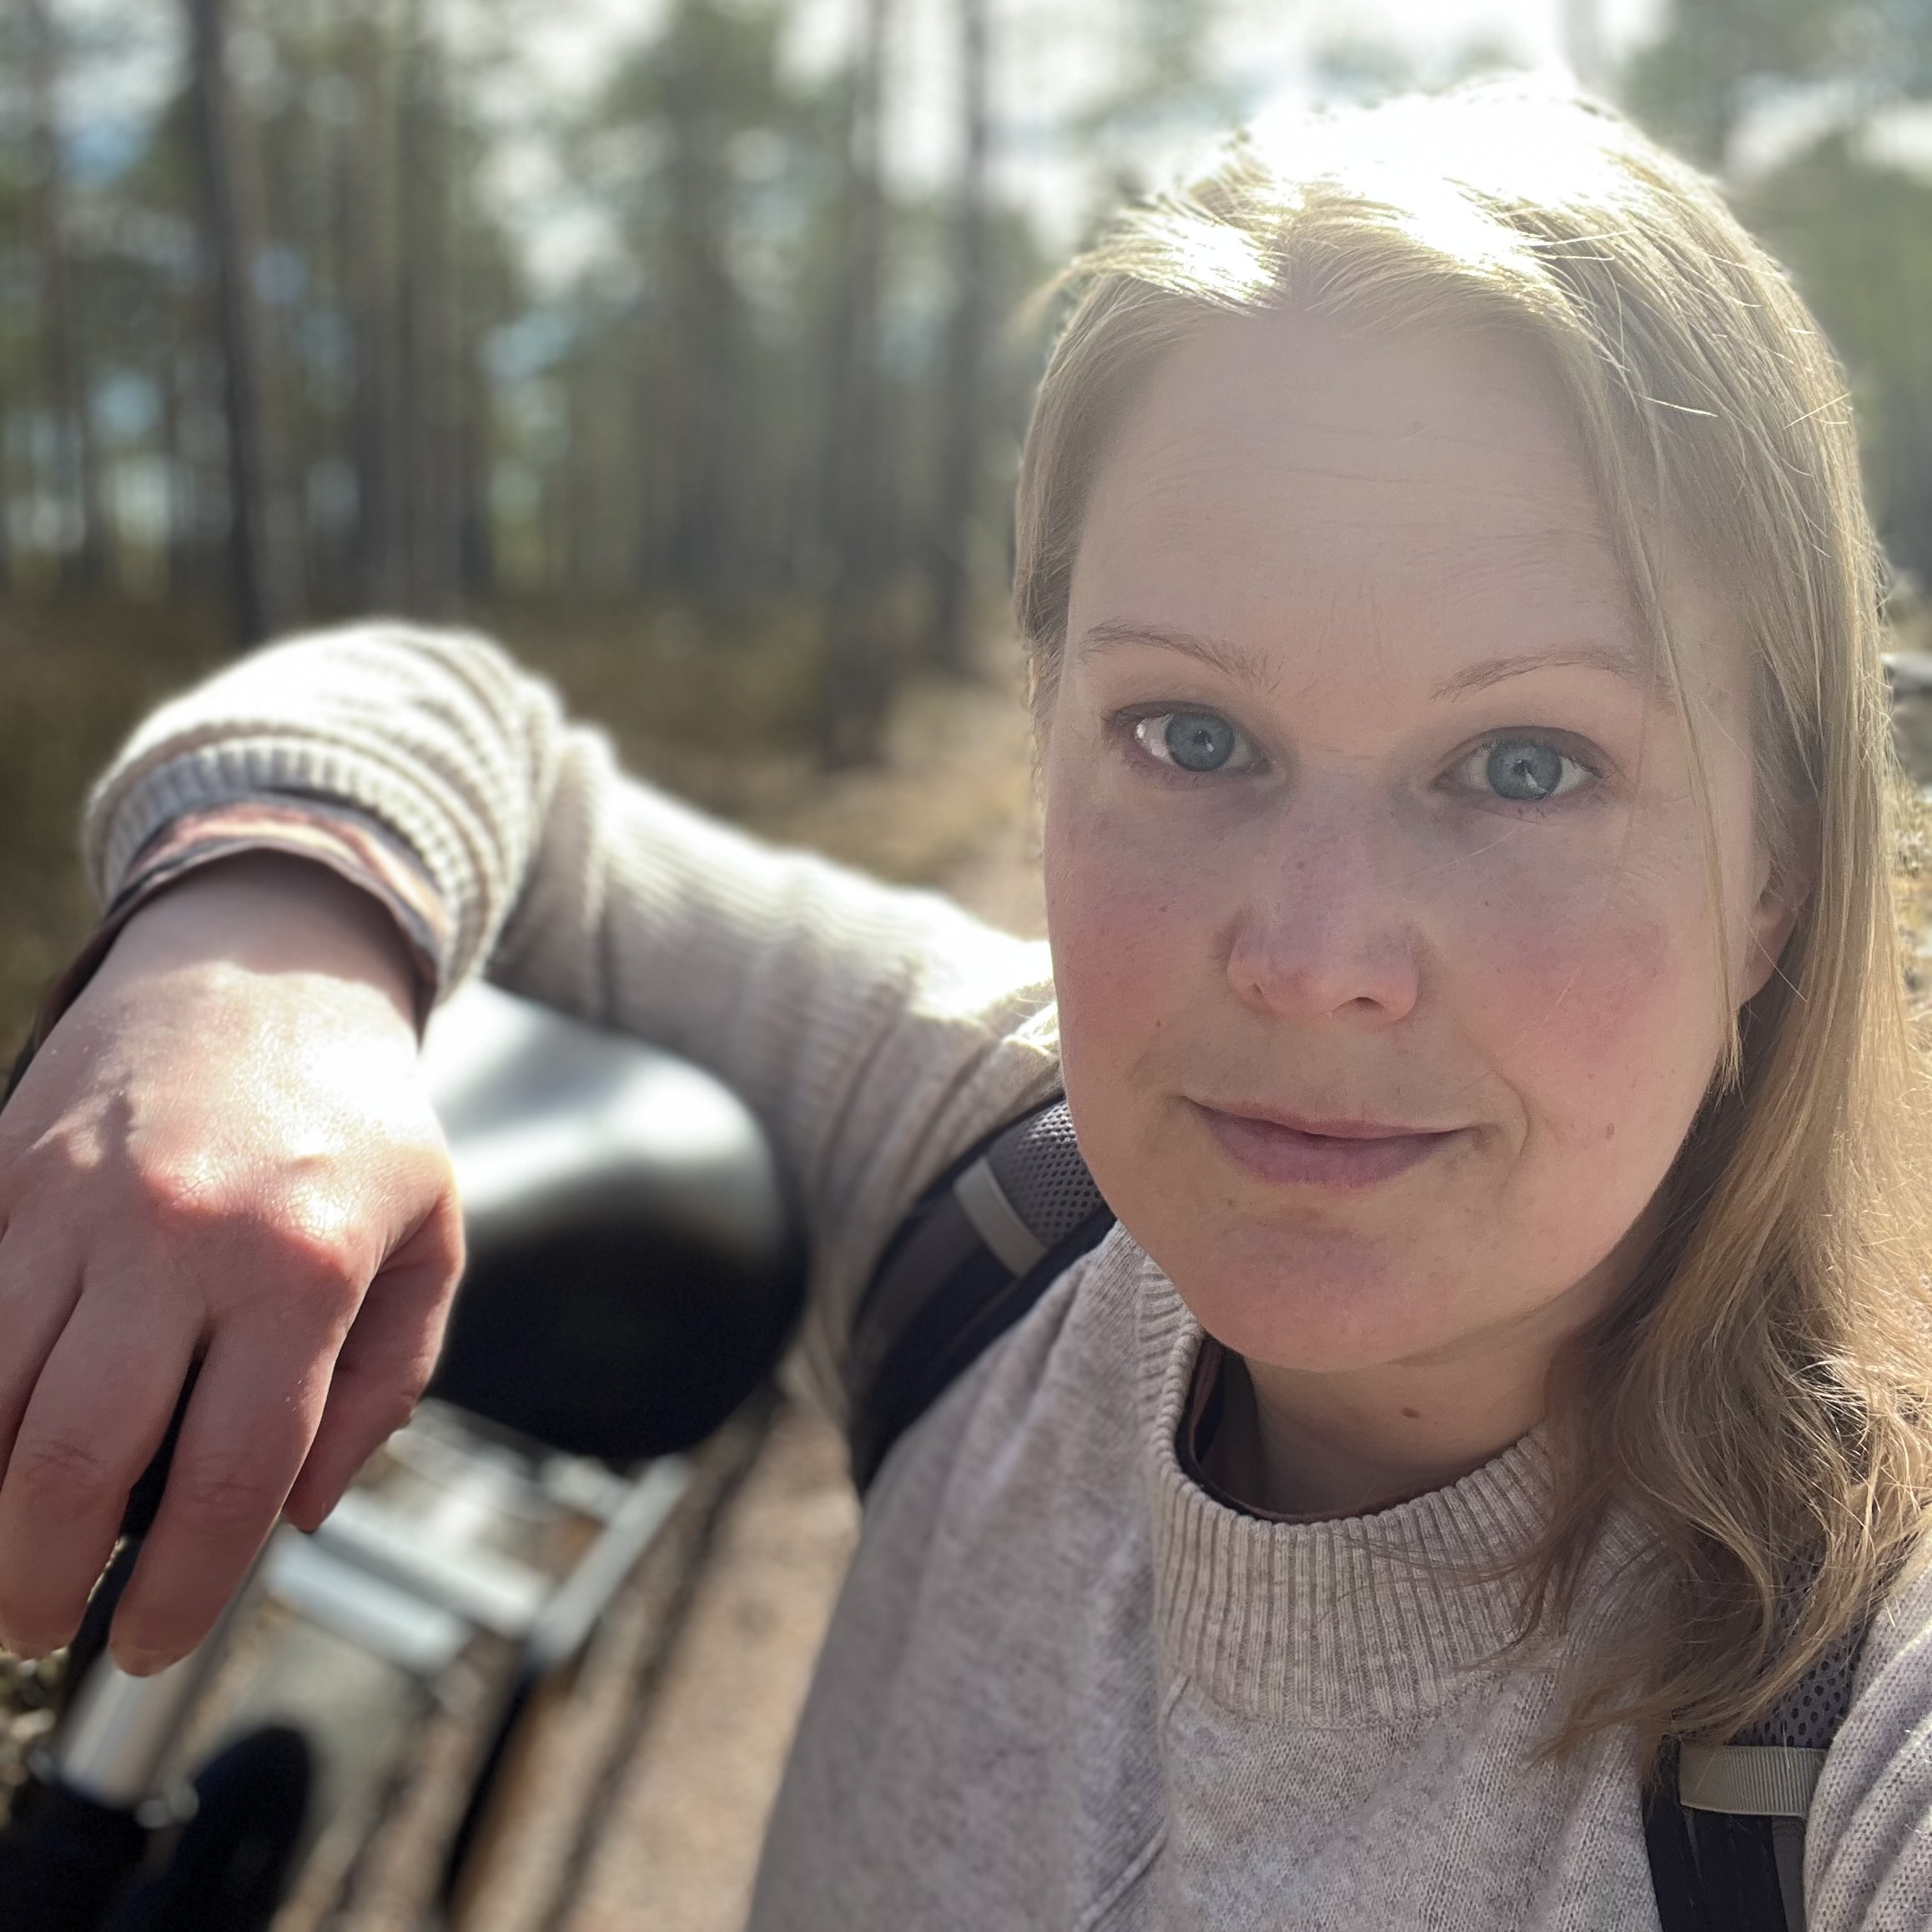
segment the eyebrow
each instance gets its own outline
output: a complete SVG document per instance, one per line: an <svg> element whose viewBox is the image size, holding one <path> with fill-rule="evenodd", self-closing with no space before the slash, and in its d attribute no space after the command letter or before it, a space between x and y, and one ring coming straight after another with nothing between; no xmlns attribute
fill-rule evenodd
<svg viewBox="0 0 1932 1932"><path fill-rule="evenodd" d="M1483 690L1515 677L1550 668L1582 668L1602 670L1648 690L1653 683L1653 667L1647 656L1627 647L1577 641L1515 656L1484 660L1454 673L1431 693L1432 699L1445 700Z"/></svg>
<svg viewBox="0 0 1932 1932"><path fill-rule="evenodd" d="M1648 690L1653 683L1653 667L1646 655L1627 647L1584 641L1557 644L1542 650L1484 660L1457 672L1431 692L1431 698L1440 702L1484 690L1514 677L1550 668L1584 668L1604 671ZM1230 677L1257 688L1271 688L1279 682L1279 672L1253 652L1226 639L1155 624L1114 620L1098 622L1084 633L1074 649L1079 657L1124 646L1145 646L1171 650L1194 658Z"/></svg>
<svg viewBox="0 0 1932 1932"><path fill-rule="evenodd" d="M1279 682L1278 668L1265 662L1257 654L1228 640L1156 624L1123 621L1103 621L1087 629L1075 647L1074 655L1081 658L1104 650L1129 646L1147 646L1174 651L1192 657L1235 680L1260 689L1271 688Z"/></svg>

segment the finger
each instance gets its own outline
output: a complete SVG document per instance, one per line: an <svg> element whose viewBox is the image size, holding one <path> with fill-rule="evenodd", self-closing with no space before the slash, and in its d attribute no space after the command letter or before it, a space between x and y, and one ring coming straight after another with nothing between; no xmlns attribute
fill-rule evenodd
<svg viewBox="0 0 1932 1932"><path fill-rule="evenodd" d="M326 1517L370 1455L408 1419L434 1371L463 1258L460 1212L452 1195L446 1197L414 1237L400 1247L371 1284L335 1364L322 1421L284 1512L298 1527L311 1531Z"/></svg>
<svg viewBox="0 0 1932 1932"><path fill-rule="evenodd" d="M4 1474L13 1441L40 1375L79 1299L79 1265L65 1244L23 1233L15 1225L0 1237L0 1476Z"/></svg>
<svg viewBox="0 0 1932 1932"><path fill-rule="evenodd" d="M212 1336L180 1433L161 1505L115 1617L111 1639L113 1654L124 1669L144 1675L183 1657L204 1637L239 1587L275 1522L320 1419L335 1341L325 1331L265 1322L226 1324Z"/></svg>
<svg viewBox="0 0 1932 1932"><path fill-rule="evenodd" d="M42 1655L70 1638L116 1540L128 1492L164 1436L198 1341L192 1328L148 1311L136 1296L85 1290L46 1361L21 1421L0 1491L0 1630L18 1653Z"/></svg>

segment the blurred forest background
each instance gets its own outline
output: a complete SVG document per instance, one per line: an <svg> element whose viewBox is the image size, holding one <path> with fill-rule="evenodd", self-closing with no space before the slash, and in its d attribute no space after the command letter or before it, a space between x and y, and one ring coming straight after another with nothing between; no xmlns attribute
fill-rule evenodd
<svg viewBox="0 0 1932 1932"><path fill-rule="evenodd" d="M1179 150L1245 117L1446 82L1484 68L1562 63L1726 180L1743 216L1791 266L1852 370L1879 522L1906 581L1932 576L1932 0L1533 0L1431 8L1288 0L0 0L0 1028L14 1032L88 916L71 847L79 789L143 706L225 655L289 626L374 611L473 621L508 636L667 782L770 830L812 835L901 877L945 877L970 854L984 812L1024 810L1024 732L1014 706L930 695L1017 677L1002 614L1014 456L1050 319L1023 301L1119 198L1148 187ZM910 756L947 775L883 813L838 776ZM532 50L569 40L578 14L591 69L561 88ZM893 736L908 687L927 693L912 752ZM984 760L946 754L974 731L999 739Z"/></svg>

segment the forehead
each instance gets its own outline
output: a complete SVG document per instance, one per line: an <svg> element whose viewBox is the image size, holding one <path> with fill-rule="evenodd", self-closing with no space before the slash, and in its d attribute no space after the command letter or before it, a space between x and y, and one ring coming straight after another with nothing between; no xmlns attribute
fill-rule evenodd
<svg viewBox="0 0 1932 1932"><path fill-rule="evenodd" d="M1114 616L1232 636L1310 624L1397 636L1416 647L1507 629L1614 631L1634 647L1635 631L1624 575L1556 383L1531 345L1497 334L1408 332L1372 339L1287 314L1217 319L1190 336L1160 365L1120 428L1096 475L1073 577L1073 632Z"/></svg>

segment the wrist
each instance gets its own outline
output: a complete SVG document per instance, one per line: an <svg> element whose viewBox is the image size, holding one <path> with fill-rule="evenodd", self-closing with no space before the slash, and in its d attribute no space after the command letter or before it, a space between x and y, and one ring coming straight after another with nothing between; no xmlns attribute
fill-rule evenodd
<svg viewBox="0 0 1932 1932"><path fill-rule="evenodd" d="M259 973L306 974L365 985L382 997L414 1034L421 990L410 948L382 901L319 862L272 851L243 853L196 867L138 908L117 935L93 977L103 990L117 981L198 966L224 965Z"/></svg>

